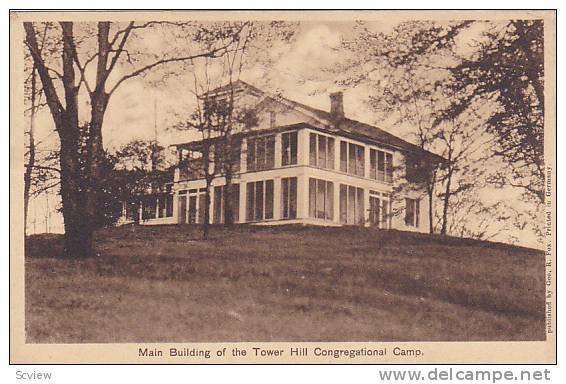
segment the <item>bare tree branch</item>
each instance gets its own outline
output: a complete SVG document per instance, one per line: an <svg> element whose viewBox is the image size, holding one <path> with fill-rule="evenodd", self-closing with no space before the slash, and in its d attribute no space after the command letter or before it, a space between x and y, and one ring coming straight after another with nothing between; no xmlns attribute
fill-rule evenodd
<svg viewBox="0 0 566 384"><path fill-rule="evenodd" d="M52 79L49 75L49 71L41 54L41 52L38 46L35 28L31 22L24 22L24 27L26 34L26 44L33 58L40 77L43 84L43 87L51 113L56 122L60 122L64 109L58 96ZM56 124L57 127L60 124Z"/></svg>
<svg viewBox="0 0 566 384"><path fill-rule="evenodd" d="M81 65L80 61L76 47L75 41L73 37L69 35L66 28L62 28L63 33L63 37L71 48L72 57L75 63L79 70L80 76L78 87L82 83L84 83L87 90L90 95L92 92L90 85L89 85L85 76L86 68L86 63L85 66Z"/></svg>
<svg viewBox="0 0 566 384"><path fill-rule="evenodd" d="M129 79L140 75L154 68L168 63L177 62L184 62L204 57L211 58L216 58L220 57L228 52L231 45L238 41L237 37L238 37L247 24L248 23L243 23L240 27L228 41L220 46L208 51L193 55L169 58L164 58L140 68L120 78L108 93L110 95L125 81ZM129 33L124 30L123 34ZM134 28L136 26L132 26L130 30ZM138 28L142 28L144 26L138 26Z"/></svg>

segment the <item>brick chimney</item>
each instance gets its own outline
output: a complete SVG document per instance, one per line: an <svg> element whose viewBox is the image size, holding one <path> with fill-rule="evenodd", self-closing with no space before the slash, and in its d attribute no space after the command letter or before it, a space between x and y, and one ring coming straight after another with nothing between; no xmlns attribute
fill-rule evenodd
<svg viewBox="0 0 566 384"><path fill-rule="evenodd" d="M330 113L334 119L335 121L339 121L343 119L344 119L345 115L344 114L343 97L343 93L341 92L335 92L330 94Z"/></svg>

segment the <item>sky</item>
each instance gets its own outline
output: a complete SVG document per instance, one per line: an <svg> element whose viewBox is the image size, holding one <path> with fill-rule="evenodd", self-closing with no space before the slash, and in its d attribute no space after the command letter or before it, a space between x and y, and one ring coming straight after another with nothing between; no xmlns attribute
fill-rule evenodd
<svg viewBox="0 0 566 384"><path fill-rule="evenodd" d="M259 64L243 70L241 79L261 89L273 92L280 92L287 98L324 110L330 110L329 93L339 90L344 92L345 113L348 117L375 124L375 115L363 105L367 98L367 91L362 87L352 89L336 86L334 76L330 73L326 73L320 68L332 68L343 60L345 53L339 50L342 39L352 35L353 22L306 22L299 26L295 41L291 44L277 44L270 49L269 57L274 63L269 67ZM155 121L158 127L158 139L166 145L183 140L183 134L170 129L194 104L194 97L187 93L186 88L192 86L192 74L188 73L173 77L164 87L148 87L142 78L124 85L115 96L125 100L124 106L111 105L107 113L105 139L109 147L119 146L131 140L133 134L145 139L153 138ZM373 29L387 31L395 24L373 23Z"/></svg>
<svg viewBox="0 0 566 384"><path fill-rule="evenodd" d="M380 118L366 106L370 89L363 85L352 88L336 86L336 74L324 69L332 69L350 58L344 50L339 50L342 40L352 38L355 22L318 21L301 23L297 30L295 39L289 44L276 43L265 52L272 64L268 66L257 63L242 70L241 79L261 89L279 93L288 98L324 110L330 109L329 93L339 90L343 91L345 115L351 118L376 125L406 139L411 140L407 129L393 125L391 120ZM189 141L191 136L172 128L193 110L194 96L186 90L193 87L193 76L190 70L182 70L161 82L156 82L154 77L163 75L159 71L153 76L135 78L127 81L113 95L106 113L103 131L105 148L116 149L134 139L152 140L157 134L158 141L165 146L178 142ZM40 197L30 204L30 219L35 222L36 231L41 232L48 228L50 232L63 232L62 217L53 208L58 202L58 196L51 194ZM44 148L57 148L57 136L53 132L51 116L45 110L38 118L38 138ZM140 49L150 50L162 46L162 41L156 34L142 39ZM396 22L378 21L368 25L372 30L386 33L392 30ZM536 245L536 239L522 236L523 244L532 246ZM493 193L484 190L485 200L493 199ZM116 76L124 74L129 68L117 68ZM517 191L508 191L513 195L518 198ZM471 30L471 34L478 34L479 30Z"/></svg>
<svg viewBox="0 0 566 384"><path fill-rule="evenodd" d="M281 92L287 98L326 110L330 108L329 93L339 90L344 92L345 113L348 117L371 123L376 123L376 115L363 105L367 99L368 91L362 87L353 89L336 86L334 74L323 72L320 68L332 68L343 60L345 55L345 51L338 51L342 40L353 35L354 22L302 22L297 31L296 38L291 44L276 44L270 49L269 57L273 64L267 67L260 64L244 69L241 75L241 79L262 89ZM154 85L151 78L134 78L122 84L112 97L106 113L103 133L105 146L109 148L117 148L135 138L146 139L154 139L156 125L158 140L166 145L182 140L182 136L170 128L194 107L194 96L187 92L187 88L192 88L193 76L189 71L181 71L177 75L170 77L166 83ZM45 141L45 146L57 146L56 136L52 134L53 125L49 112L45 110L38 118L39 136L43 138L49 136L52 140ZM374 22L371 27L377 31L389 31L396 23ZM144 35L143 43L148 50L162 44L159 40L148 41ZM126 73L125 69L117 68L115 77ZM94 70L94 64L89 67ZM88 118L86 113L83 118Z"/></svg>

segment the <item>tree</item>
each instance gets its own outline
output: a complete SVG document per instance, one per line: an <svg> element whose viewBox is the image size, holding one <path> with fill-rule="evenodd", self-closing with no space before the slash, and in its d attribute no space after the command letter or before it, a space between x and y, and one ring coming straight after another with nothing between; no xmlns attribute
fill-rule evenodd
<svg viewBox="0 0 566 384"><path fill-rule="evenodd" d="M358 25L359 32L354 41L344 41L345 48L356 53L355 59L346 65L355 71L339 81L351 85L367 84L371 86L373 93L369 96L368 105L386 119L393 119L395 126L406 131L406 136L423 150L451 156L456 139L454 130L447 138L442 126L436 123L437 113L443 106L448 95L443 82L423 68L420 61L406 59L407 49L423 49L419 45L419 35L414 33L421 27L421 22L412 22L399 25L389 34L371 32L362 23ZM440 161L432 157L408 154L403 163L396 166L393 199L404 200L404 196L411 191L426 191L429 209L428 211L429 233L434 233L435 229L434 221L435 215L434 205L437 189L445 181L446 187L443 200L443 210L447 213L451 192L451 183L456 164L446 161ZM395 204L400 208L394 209L394 215L403 213L402 204ZM443 222L448 222L445 214Z"/></svg>
<svg viewBox="0 0 566 384"><path fill-rule="evenodd" d="M133 208L137 213L134 217L134 221L139 221L139 204L149 192L155 194L157 192L164 193L163 187L172 180L174 165L169 163L163 153L165 149L154 141L132 140L113 152L106 151L103 173L103 177L100 183L103 204L102 219L105 226L115 225L122 216L125 203L127 208Z"/></svg>
<svg viewBox="0 0 566 384"><path fill-rule="evenodd" d="M201 140L191 146L191 150L199 152L201 157L192 161L187 158L182 166L187 166L205 180L205 200L203 220L203 239L208 240L210 216L210 191L212 182L216 177L224 176L225 182L223 196L224 202L225 224L229 226L233 224L232 190L231 186L236 164L240 159L241 148L239 139L233 138L233 133L243 131L237 128L240 123L252 124L251 111L244 112L236 106L235 89L232 81L219 93L211 88L211 79L207 77L200 85L195 75L195 83L196 109L187 121L181 124L176 128L180 129L198 132Z"/></svg>
<svg viewBox="0 0 566 384"><path fill-rule="evenodd" d="M465 94L446 110L445 116L450 117L458 114L480 100L497 103L497 107L487 120L486 129L496 137L494 155L502 158L509 165L508 172L498 172L493 180L500 185L508 185L523 189L529 197L537 199L540 203L544 203L544 181L545 177L544 162L544 37L542 20L512 20L497 27L488 29L484 34L477 51L473 56L464 59L457 65L450 69L451 74L454 79L454 88L459 91L468 90Z"/></svg>
<svg viewBox="0 0 566 384"><path fill-rule="evenodd" d="M208 195L210 184L215 177L223 177L225 182L223 189L224 225L232 226L234 222L234 209L233 205L235 191L233 187L233 181L242 154L240 138L234 135L244 132L257 125L256 105L249 103L238 93L241 89L241 77L244 67L248 68L260 63L264 66L270 59L265 56L266 48L271 46L277 41L288 42L294 35L296 24L276 21L267 23L263 22L244 22L244 27L232 50L218 58L211 60L205 58L191 61L191 67L194 85L192 91L195 97L195 111L188 119L177 126L178 129L197 131L202 139L201 154L197 161L189 162L197 165L199 173L207 182L205 216L210 218L209 209L210 200ZM208 232L208 223L205 219L204 231Z"/></svg>
<svg viewBox="0 0 566 384"><path fill-rule="evenodd" d="M193 23L179 23L151 21L144 23L115 24L110 22L98 22L94 28L92 24L80 24L78 35L73 22L61 22L52 29L56 34L48 54L41 50L35 25L29 21L24 23L25 41L42 84L44 93L60 142L59 162L60 160L62 209L65 225L65 254L70 257L85 257L93 254L92 243L93 230L100 225L97 214L100 204L100 191L101 169L104 157L102 130L105 114L111 97L125 81L144 75L150 71L169 63L186 62L199 57L216 57L231 49L243 27L237 24L221 24L201 25ZM184 37L186 42L205 42L206 49L193 52L176 51L153 54L152 58L142 64L143 59L129 51L128 47L133 39L140 38L139 32L145 29L153 29L153 33L167 27ZM88 127L86 142L86 164L83 175L80 169L80 147L81 129L79 109L86 106L78 101L85 95L88 103L86 107L90 110L88 121L83 127ZM119 66L122 70L133 68L113 81L108 81ZM96 63L94 75L90 77L88 69L91 63ZM61 58L60 62L54 58L58 53ZM97 36L94 42L88 37Z"/></svg>
<svg viewBox="0 0 566 384"><path fill-rule="evenodd" d="M389 33L374 32L362 22L357 25L358 33L353 41L344 41L345 48L357 54L346 65L354 70L339 81L351 85L365 84L373 87L374 95L368 102L371 107L382 114L382 120L394 117L398 128L409 127L409 135L421 148L440 154L447 160L442 167L433 167L423 181L431 205L436 194L441 198L442 204L438 215L431 209L429 213L430 231L436 227L444 235L456 230L451 221L459 221L458 233L472 233L475 218L456 218L452 203L470 204L470 210L478 206L476 200L460 198L459 195L468 195L486 185L485 181L495 180L481 164L495 157L501 157L504 143L509 153L520 152L524 146L512 141L505 141L495 122L515 115L502 99L498 100L495 95L504 95L506 81L513 82L516 75L507 64L505 72L501 68L501 53L487 57L488 46L498 51L505 50L511 37L495 33L509 23L500 23L465 21L443 22L412 21L400 23ZM514 180L500 178L509 175L505 166L498 171L500 185L510 185ZM474 37L472 27L482 23L486 29ZM473 48L462 48L464 39ZM475 46L469 42L472 38L481 42ZM497 148L488 144L495 138ZM515 182L526 176L525 172L522 177L514 177ZM531 100L522 95L521 100Z"/></svg>
<svg viewBox="0 0 566 384"><path fill-rule="evenodd" d="M502 159L509 165L492 179L498 186L510 186L521 188L528 197L544 203L544 147L543 143L544 123L544 26L542 20L468 21L446 22L416 22L402 23L397 29L404 29L407 38L397 59L397 65L412 63L437 71L457 96L439 112L436 124L451 120L472 108L483 108L484 130L496 138L491 154ZM462 48L458 41L466 43L468 48Z"/></svg>
<svg viewBox="0 0 566 384"><path fill-rule="evenodd" d="M224 211L224 224L231 227L234 222L234 209L232 205L234 198L233 178L242 153L240 140L233 137L234 133L241 133L258 124L255 105L248 105L241 97L237 97L236 93L239 88L239 83L244 67L249 68L255 65L266 66L272 61L267 49L278 42L289 42L294 36L298 24L279 21L269 22L244 22L245 25L234 48L214 63L201 59L204 75L200 81L194 76L194 92L197 97L197 104L202 111L206 111L215 122L213 129L215 173L219 176L223 176L226 182L223 189ZM209 67L216 65L218 76L214 79L209 76ZM222 91L220 96L218 91L219 87Z"/></svg>
<svg viewBox="0 0 566 384"><path fill-rule="evenodd" d="M42 99L43 95L42 90L38 85L37 72L35 65L27 57L26 64L31 64L24 67L24 72L26 75L24 84L25 96L25 103L30 105L26 110L26 114L29 114L29 128L26 133L28 139L25 157L24 184L24 223L25 229L27 232L28 220L28 215L30 199L50 190L59 185L58 176L59 169L53 164L54 156L54 151L48 151L41 154L38 147L41 143L36 137L36 115L45 104ZM49 25L46 25L40 39L41 40L39 49L42 51L46 44L46 38Z"/></svg>
<svg viewBox="0 0 566 384"><path fill-rule="evenodd" d="M481 150L485 147L484 143L478 135L476 125L470 122L470 118L461 117L453 120L442 129L439 138L439 145L437 145L446 161L444 165L439 171L437 177L442 189L438 195L443 200L442 208L440 234L445 235L449 234L449 222L451 218L448 214L456 212L450 208L454 198L461 194L474 189L478 189L482 185L481 181L485 171L481 165L484 158L481 154ZM463 225L469 224L473 226L475 224L471 220L467 222L463 221Z"/></svg>

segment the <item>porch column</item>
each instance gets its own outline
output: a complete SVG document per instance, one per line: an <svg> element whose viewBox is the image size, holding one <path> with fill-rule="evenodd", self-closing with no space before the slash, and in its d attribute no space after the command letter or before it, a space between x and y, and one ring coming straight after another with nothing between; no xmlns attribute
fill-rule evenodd
<svg viewBox="0 0 566 384"><path fill-rule="evenodd" d="M246 221L247 214L246 209L247 204L246 201L247 183L246 182L242 182L240 183L239 192L239 223L245 223Z"/></svg>
<svg viewBox="0 0 566 384"><path fill-rule="evenodd" d="M216 224L214 221L214 199L215 201L214 193L214 189L215 187L211 185L210 187L209 194L209 200L210 198L209 204L210 202L209 211L209 223L212 224ZM221 212L222 214L222 210L221 208Z"/></svg>
<svg viewBox="0 0 566 384"><path fill-rule="evenodd" d="M138 211L139 217L139 222L141 223L143 220L143 200L140 200L139 203L139 213Z"/></svg>
<svg viewBox="0 0 566 384"><path fill-rule="evenodd" d="M334 136L334 160L333 169L339 172L340 168L340 139L338 136Z"/></svg>
<svg viewBox="0 0 566 384"><path fill-rule="evenodd" d="M274 176L274 199L273 206L274 212L273 216L274 220L280 220L281 218L281 205L282 195L281 178L280 176L276 176L275 178Z"/></svg>
<svg viewBox="0 0 566 384"><path fill-rule="evenodd" d="M175 192L171 196L173 200L172 205L172 214L176 221L178 221L178 204L179 194Z"/></svg>
<svg viewBox="0 0 566 384"><path fill-rule="evenodd" d="M243 173L247 171L247 139L243 139L241 145L240 165L240 173Z"/></svg>
<svg viewBox="0 0 566 384"><path fill-rule="evenodd" d="M369 214L370 216L369 207L369 190L368 188L364 188L364 226L369 226Z"/></svg>
<svg viewBox="0 0 566 384"><path fill-rule="evenodd" d="M366 145L364 145L364 177L369 178L370 176L370 150L368 146Z"/></svg>
<svg viewBox="0 0 566 384"><path fill-rule="evenodd" d="M339 224L340 222L340 183L338 182L334 182L333 195L333 222Z"/></svg>
<svg viewBox="0 0 566 384"><path fill-rule="evenodd" d="M308 211L309 207L309 179L308 174L301 174L297 176L297 218L309 218L309 213Z"/></svg>
<svg viewBox="0 0 566 384"><path fill-rule="evenodd" d="M306 129L301 129L298 131L297 140L297 161L298 165L309 165L309 131Z"/></svg>
<svg viewBox="0 0 566 384"><path fill-rule="evenodd" d="M274 161L274 168L277 169L281 167L282 161L282 137L281 133L277 133L275 136L275 140Z"/></svg>

